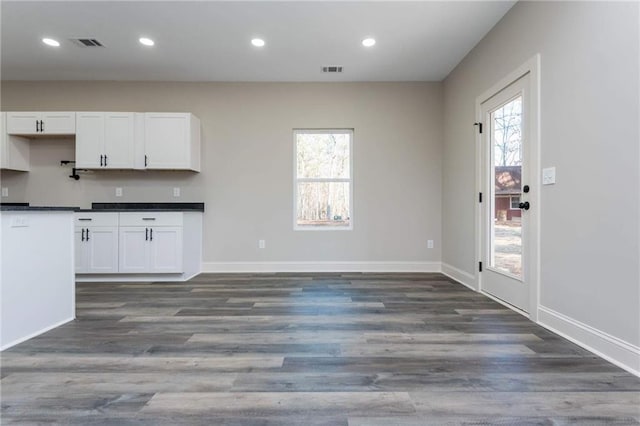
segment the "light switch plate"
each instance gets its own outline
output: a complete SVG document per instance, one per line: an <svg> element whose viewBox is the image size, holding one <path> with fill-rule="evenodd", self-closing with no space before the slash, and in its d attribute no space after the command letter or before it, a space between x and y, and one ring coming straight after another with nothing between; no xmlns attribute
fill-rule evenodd
<svg viewBox="0 0 640 426"><path fill-rule="evenodd" d="M118 186L115 190L115 196L118 197L122 197L123 195L123 188L119 187Z"/></svg>
<svg viewBox="0 0 640 426"><path fill-rule="evenodd" d="M542 173L542 184L545 185L551 185L556 183L556 168L554 167L550 167L548 168L543 168Z"/></svg>
<svg viewBox="0 0 640 426"><path fill-rule="evenodd" d="M266 247L266 243L265 240L259 240L258 243L258 248L260 249L264 249Z"/></svg>
<svg viewBox="0 0 640 426"><path fill-rule="evenodd" d="M8 197L8 187L2 187L1 192L1 196L4 197Z"/></svg>

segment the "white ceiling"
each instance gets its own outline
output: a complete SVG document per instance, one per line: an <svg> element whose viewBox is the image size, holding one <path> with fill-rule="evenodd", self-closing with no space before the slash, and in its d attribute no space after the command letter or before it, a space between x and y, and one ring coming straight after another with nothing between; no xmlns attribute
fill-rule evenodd
<svg viewBox="0 0 640 426"><path fill-rule="evenodd" d="M209 81L438 81L443 79L512 6L516 1L334 2L292 1L287 2L249 1L218 2L210 1L4 1L1 5L1 76L3 80L120 80ZM81 48L67 40L73 37L97 38L106 48ZM344 74L321 74L322 65L344 65ZM154 39L157 45L146 49L136 41L144 35ZM44 37L53 37L62 43L57 49L46 46L40 41ZM367 35L376 38L378 44L367 50L360 43ZM260 49L249 44L252 37L265 38L267 45Z"/></svg>

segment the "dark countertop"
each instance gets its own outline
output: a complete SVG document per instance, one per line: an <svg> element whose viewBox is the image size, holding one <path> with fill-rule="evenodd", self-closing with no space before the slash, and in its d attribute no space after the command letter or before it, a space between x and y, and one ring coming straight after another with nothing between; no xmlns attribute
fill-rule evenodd
<svg viewBox="0 0 640 426"><path fill-rule="evenodd" d="M204 203L198 202L162 202L142 203L138 202L116 203L105 203L100 202L96 203L92 203L92 209L79 209L78 212L111 212L144 211L167 212L182 212L189 211L204 212Z"/></svg>
<svg viewBox="0 0 640 426"><path fill-rule="evenodd" d="M0 211L23 211L27 212L32 211L68 211L72 212L80 210L78 207L54 206L40 206L18 205L0 205Z"/></svg>

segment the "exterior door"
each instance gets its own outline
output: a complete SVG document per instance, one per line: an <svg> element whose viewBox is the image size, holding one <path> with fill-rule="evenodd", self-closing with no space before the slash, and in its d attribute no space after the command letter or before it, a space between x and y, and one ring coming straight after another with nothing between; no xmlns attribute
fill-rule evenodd
<svg viewBox="0 0 640 426"><path fill-rule="evenodd" d="M481 137L481 193L482 201L480 205L481 236L480 259L480 290L485 292L525 312L530 311L531 233L531 215L538 206L534 204L532 194L538 182L533 182L530 159L532 154L531 121L530 74L528 73L497 91L480 105L482 130Z"/></svg>

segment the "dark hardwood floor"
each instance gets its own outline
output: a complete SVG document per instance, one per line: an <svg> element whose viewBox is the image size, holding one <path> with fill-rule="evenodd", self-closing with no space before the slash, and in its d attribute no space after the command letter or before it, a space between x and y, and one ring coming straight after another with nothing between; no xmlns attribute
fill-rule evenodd
<svg viewBox="0 0 640 426"><path fill-rule="evenodd" d="M77 320L1 353L2 424L126 424L322 425L538 424L543 425L640 424L640 380L494 302L438 274L281 274L273 275L202 275L186 283L84 283L77 286Z"/></svg>

